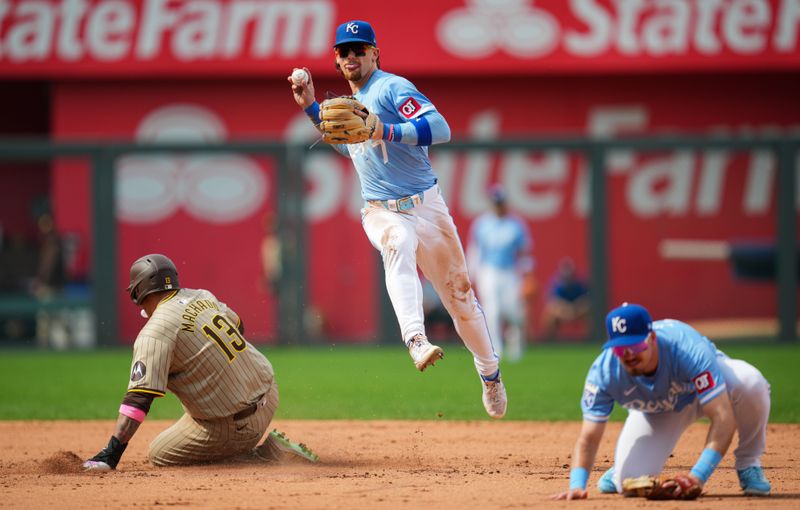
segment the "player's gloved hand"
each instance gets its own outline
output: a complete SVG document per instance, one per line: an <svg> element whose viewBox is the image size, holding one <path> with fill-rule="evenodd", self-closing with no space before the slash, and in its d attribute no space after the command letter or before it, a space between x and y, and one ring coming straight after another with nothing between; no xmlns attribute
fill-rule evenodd
<svg viewBox="0 0 800 510"><path fill-rule="evenodd" d="M351 144L360 143L370 139L381 139L383 131L383 124L376 115L369 112L366 107L353 97L344 96L327 99L320 106L320 117L322 121L318 126L323 135L323 140L328 143L337 144Z"/></svg>
<svg viewBox="0 0 800 510"><path fill-rule="evenodd" d="M84 462L82 466L85 471L106 472L115 469L122 455L127 447L127 443L123 445L113 434L107 446L92 458Z"/></svg>
<svg viewBox="0 0 800 510"><path fill-rule="evenodd" d="M622 483L624 495L628 497L635 496L661 500L690 500L695 499L701 495L704 484L698 479L690 474L678 474L672 477L654 476L644 476L624 479Z"/></svg>

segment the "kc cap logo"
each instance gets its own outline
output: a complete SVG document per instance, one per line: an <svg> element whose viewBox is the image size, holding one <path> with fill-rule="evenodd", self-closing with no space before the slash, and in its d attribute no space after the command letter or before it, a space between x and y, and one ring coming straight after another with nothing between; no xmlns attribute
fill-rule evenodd
<svg viewBox="0 0 800 510"><path fill-rule="evenodd" d="M365 21L357 20L352 20L337 26L335 38L334 47L342 44L354 42L359 42L367 44L371 46L377 46L374 30L370 24Z"/></svg>
<svg viewBox="0 0 800 510"><path fill-rule="evenodd" d="M612 310L606 317L606 327L608 335L608 341L603 345L603 349L620 346L627 346L639 343L646 339L652 330L652 320L649 313L644 307L635 304L623 303L623 305Z"/></svg>

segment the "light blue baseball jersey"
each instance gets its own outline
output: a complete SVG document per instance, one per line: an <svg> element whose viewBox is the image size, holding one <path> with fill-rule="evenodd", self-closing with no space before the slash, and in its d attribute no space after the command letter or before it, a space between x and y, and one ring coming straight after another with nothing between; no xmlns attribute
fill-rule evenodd
<svg viewBox="0 0 800 510"><path fill-rule="evenodd" d="M528 229L522 220L514 215L508 214L501 217L490 211L478 217L472 225L470 237L479 250L479 261L481 265L485 265L504 270L514 269L520 252L531 248L532 242Z"/></svg>
<svg viewBox="0 0 800 510"><path fill-rule="evenodd" d="M432 170L428 154L428 147L393 142L369 140L359 144L350 144L346 146L360 178L362 197L366 200L379 200L396 199L416 194L433 186L438 181ZM414 121L427 112L437 111L429 99L419 92L409 80L377 69L363 88L355 94L356 99L366 106L370 112L376 114L382 122L396 124Z"/></svg>
<svg viewBox="0 0 800 510"><path fill-rule="evenodd" d="M649 413L678 412L699 398L700 405L705 405L727 389L717 359L726 355L717 349L713 343L690 326L677 320L667 319L653 322L653 329L656 334L659 357L656 373L651 376L631 376L610 349L605 349L596 359L590 369L586 380L581 403L584 419L599 422L606 421L611 413L615 401L626 408Z"/></svg>

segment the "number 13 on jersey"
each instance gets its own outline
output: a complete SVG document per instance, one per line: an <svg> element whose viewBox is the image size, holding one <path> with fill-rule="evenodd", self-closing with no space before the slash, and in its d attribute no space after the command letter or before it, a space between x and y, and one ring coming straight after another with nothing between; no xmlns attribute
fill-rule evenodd
<svg viewBox="0 0 800 510"><path fill-rule="evenodd" d="M207 324L203 325L202 330L208 338L214 341L227 357L230 364L236 358L236 353L241 352L246 349L246 342L237 329L223 315L215 314L211 321L214 328ZM227 339L223 339L220 334L224 335Z"/></svg>

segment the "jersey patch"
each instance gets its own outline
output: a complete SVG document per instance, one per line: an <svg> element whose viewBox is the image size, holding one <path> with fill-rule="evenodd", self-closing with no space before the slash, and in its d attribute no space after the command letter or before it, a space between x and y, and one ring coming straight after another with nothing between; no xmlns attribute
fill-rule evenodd
<svg viewBox="0 0 800 510"><path fill-rule="evenodd" d="M146 373L146 368L145 364L141 361L137 361L134 365L131 372L131 381L136 381L140 380L145 377Z"/></svg>
<svg viewBox="0 0 800 510"><path fill-rule="evenodd" d="M591 383L587 382L585 386L582 398L582 403L584 408L588 409L592 407L594 403L598 388L597 386Z"/></svg>
<svg viewBox="0 0 800 510"><path fill-rule="evenodd" d="M409 97L399 108L399 111L405 118L410 119L412 118L420 111L421 107L417 101L413 97Z"/></svg>
<svg viewBox="0 0 800 510"><path fill-rule="evenodd" d="M698 394L701 394L715 387L715 382L710 372L706 371L692 379Z"/></svg>

